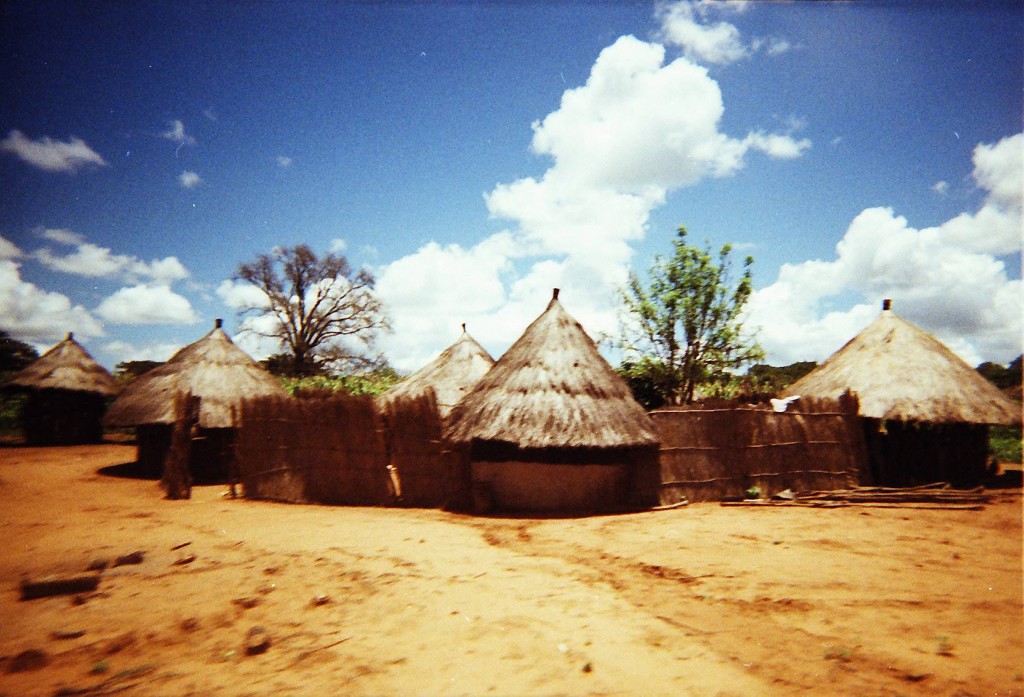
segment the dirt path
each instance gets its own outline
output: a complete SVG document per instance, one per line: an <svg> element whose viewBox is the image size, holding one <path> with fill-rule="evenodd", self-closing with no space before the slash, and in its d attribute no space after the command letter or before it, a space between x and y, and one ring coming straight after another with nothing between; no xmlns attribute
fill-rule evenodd
<svg viewBox="0 0 1024 697"><path fill-rule="evenodd" d="M129 694L162 695L203 694L729 695L778 694L1024 695L1020 496L1011 496L978 512L847 508L833 510L724 508L708 504L654 513L571 519L478 518L435 511L281 505L224 498L224 487L196 488L192 501L165 502L155 482L105 476L97 470L134 459L132 447L110 445L51 449L0 448L0 618L0 695L104 694L125 688ZM22 575L80 572L96 559L110 559L143 550L143 563L106 569L97 593L77 604L67 596L21 602L18 581ZM30 648L45 653L47 665L32 671L8 672ZM272 641L264 653L245 655L246 637L257 626Z"/></svg>

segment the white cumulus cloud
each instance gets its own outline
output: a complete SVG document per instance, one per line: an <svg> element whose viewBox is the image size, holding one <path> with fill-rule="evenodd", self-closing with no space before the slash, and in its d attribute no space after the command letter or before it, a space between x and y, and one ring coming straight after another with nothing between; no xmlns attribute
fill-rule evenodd
<svg viewBox="0 0 1024 697"><path fill-rule="evenodd" d="M728 64L748 57L752 50L743 41L738 28L728 22L714 22L709 19L712 12L720 10L731 11L743 10L743 3L731 3L700 1L692 2L687 1L661 5L656 14L662 23L660 37L664 41L681 47L688 57L696 61L718 64Z"/></svg>
<svg viewBox="0 0 1024 697"><path fill-rule="evenodd" d="M44 238L65 245L79 245L85 243L85 238L80 234L68 229L41 229L37 231Z"/></svg>
<svg viewBox="0 0 1024 697"><path fill-rule="evenodd" d="M836 258L783 265L776 282L755 292L748 307L751 324L760 326L760 339L773 363L787 363L798 360L822 360L844 344L877 316L882 298L893 298L895 312L937 335L972 365L987 359L1007 363L1022 352L1022 281L1010 278L1001 255L1021 252L1021 201L1010 193L1020 185L1020 150L1023 136L1018 134L991 145L978 145L974 155L974 179L988 194L979 211L962 214L934 228L916 228L889 208L868 208L855 217L836 246ZM852 306L840 298L859 298Z"/></svg>
<svg viewBox="0 0 1024 697"><path fill-rule="evenodd" d="M22 256L22 251L12 242L1 236L0 237L0 260L7 260L16 258Z"/></svg>
<svg viewBox="0 0 1024 697"><path fill-rule="evenodd" d="M166 285L189 277L189 273L175 256L145 262L133 256L114 254L112 250L86 241L84 237L70 230L56 229L44 229L38 233L43 237L66 246L76 247L74 252L60 255L45 247L35 251L32 256L51 270L86 277L120 279L132 282L144 280Z"/></svg>
<svg viewBox="0 0 1024 697"><path fill-rule="evenodd" d="M565 92L557 109L533 124L532 152L552 159L544 175L500 184L484 196L491 218L508 221L511 227L470 248L433 243L378 270L378 291L391 309L396 333L382 342L398 368L415 369L450 342L453 329L466 320L474 336L492 351L504 350L546 306L553 286L563 289L563 302L595 337L617 327L615 289L625 281L634 243L644 238L651 212L674 190L740 171L749 152L756 150L774 158L793 158L811 146L809 141L758 131L735 139L719 129L724 109L720 87L705 69L682 56L666 64L665 47L625 35L599 53L586 84Z"/></svg>
<svg viewBox="0 0 1024 697"><path fill-rule="evenodd" d="M255 286L244 281L225 280L216 288L216 293L229 308L239 310L251 307L259 308L264 307L269 307L269 300L266 294Z"/></svg>
<svg viewBox="0 0 1024 697"><path fill-rule="evenodd" d="M203 182L202 178L195 172L186 170L179 175L178 180L182 187L188 189L194 188Z"/></svg>
<svg viewBox="0 0 1024 697"><path fill-rule="evenodd" d="M753 38L749 43L744 40L739 29L734 24L724 21L717 21L717 16L741 13L747 9L748 3L744 1L698 0L686 0L679 2L658 4L655 15L661 24L657 37L666 44L680 47L689 59L695 62L716 65L725 65L749 58L762 51L769 56L776 56L789 52L794 47L786 38L774 36Z"/></svg>
<svg viewBox="0 0 1024 697"><path fill-rule="evenodd" d="M176 119L168 122L168 129L161 133L161 137L169 140L179 145L196 145L196 139L185 132L185 126L182 120Z"/></svg>
<svg viewBox="0 0 1024 697"><path fill-rule="evenodd" d="M144 324L195 324L198 318L188 299L176 293L167 286L161 285L145 285L141 284L122 288L102 301L96 309L96 314L108 322L115 324L137 325Z"/></svg>
<svg viewBox="0 0 1024 697"><path fill-rule="evenodd" d="M165 362L184 346L179 343L151 343L135 344L119 340L106 342L102 347L105 353L113 358L113 364L130 361L140 361L144 360Z"/></svg>
<svg viewBox="0 0 1024 697"><path fill-rule="evenodd" d="M777 159L793 159L802 155L811 145L811 141L807 139L795 140L789 135L758 133L751 133L744 141L747 145Z"/></svg>
<svg viewBox="0 0 1024 697"><path fill-rule="evenodd" d="M43 342L60 340L69 330L84 337L101 336L105 333L102 325L86 308L75 304L66 296L60 293L46 291L21 278L18 264L8 259L1 259L0 264L0 327L9 332L13 336L26 341Z"/></svg>
<svg viewBox="0 0 1024 697"><path fill-rule="evenodd" d="M981 208L973 214L964 213L940 226L939 233L947 243L979 252L1000 255L1013 253L1021 249L1022 219L1022 199L1024 195L1024 134L1017 134L993 144L980 144L974 149L973 158L974 166L973 177L979 188L988 193Z"/></svg>
<svg viewBox="0 0 1024 697"><path fill-rule="evenodd" d="M188 272L176 257L169 257L148 263L131 256L113 254L111 250L91 243L83 243L73 253L61 256L56 255L46 248L42 248L35 253L36 258L46 267L56 271L80 276L102 278L122 278L126 280L145 279L160 283L167 283L189 277Z"/></svg>
<svg viewBox="0 0 1024 697"><path fill-rule="evenodd" d="M45 136L33 141L18 130L12 130L4 140L0 142L0 152L8 152L34 167L50 172L73 173L86 166L106 166L107 162L82 139L73 136L64 142Z"/></svg>

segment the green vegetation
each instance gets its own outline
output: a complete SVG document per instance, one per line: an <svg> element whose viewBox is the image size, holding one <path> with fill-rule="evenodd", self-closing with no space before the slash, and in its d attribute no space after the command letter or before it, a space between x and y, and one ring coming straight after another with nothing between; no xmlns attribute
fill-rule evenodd
<svg viewBox="0 0 1024 697"><path fill-rule="evenodd" d="M302 377L286 376L280 376L283 385L290 394L308 395L312 393L322 392L327 393L340 391L355 395L376 395L384 392L391 387L401 382L402 378L391 367L384 367L367 373L337 376L327 376L323 375Z"/></svg>
<svg viewBox="0 0 1024 697"><path fill-rule="evenodd" d="M733 278L730 256L732 247L726 243L715 256L709 246L699 247L689 244L685 227L679 227L673 243L673 254L670 258L656 257L645 283L631 271L627 285L620 293L621 311L621 335L618 343L625 356L623 373L627 381L638 388L649 406L660 399L662 403L691 403L699 385L728 385L736 370L763 357L763 351L757 343L743 334L742 311L752 291L752 257L746 257L738 280Z"/></svg>
<svg viewBox="0 0 1024 697"><path fill-rule="evenodd" d="M778 367L765 364L758 364L753 366L748 370L747 375L753 393L776 394L789 385L795 382L813 370L818 364L813 361L799 361L786 366Z"/></svg>
<svg viewBox="0 0 1024 697"><path fill-rule="evenodd" d="M992 458L1001 463L1021 463L1024 459L1022 455L1022 428L1012 427L989 427L989 452ZM976 368L977 372L1018 401L1021 397L1022 373L1022 356L1018 356L1006 366L990 362L982 363Z"/></svg>
<svg viewBox="0 0 1024 697"><path fill-rule="evenodd" d="M8 332L0 329L0 379L6 379L10 374L18 371L30 364L39 357L38 352L31 346L10 336Z"/></svg>
<svg viewBox="0 0 1024 697"><path fill-rule="evenodd" d="M24 404L27 400L27 395L15 393L0 392L0 437L6 437L20 435L22 430L21 421L21 415Z"/></svg>
<svg viewBox="0 0 1024 697"><path fill-rule="evenodd" d="M989 453L998 463L1019 463L1024 462L1022 458L1022 427L989 427Z"/></svg>
<svg viewBox="0 0 1024 697"><path fill-rule="evenodd" d="M1008 366L1004 366L990 362L985 362L976 367L977 372L1001 389L1006 389L1022 385L1022 356L1017 356Z"/></svg>
<svg viewBox="0 0 1024 697"><path fill-rule="evenodd" d="M0 329L0 386L17 372L30 364L39 357L38 352L31 346L14 338L6 331ZM12 436L21 432L21 426L20 415L27 398L24 394L4 391L0 391L0 436Z"/></svg>

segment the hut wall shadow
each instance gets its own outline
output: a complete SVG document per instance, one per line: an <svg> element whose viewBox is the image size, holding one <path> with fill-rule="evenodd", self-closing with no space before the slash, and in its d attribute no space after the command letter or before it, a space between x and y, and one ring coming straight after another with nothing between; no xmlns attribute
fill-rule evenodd
<svg viewBox="0 0 1024 697"><path fill-rule="evenodd" d="M872 483L881 486L901 487L946 482L958 488L968 488L984 484L987 474L988 446L988 426L972 424L940 424L864 419L864 431Z"/></svg>
<svg viewBox="0 0 1024 697"><path fill-rule="evenodd" d="M658 504L658 476L657 447L619 448L542 449L518 448L508 443L474 442L471 446L469 471L472 509L479 513L489 513L497 509L514 513L572 513L648 508Z"/></svg>
<svg viewBox="0 0 1024 697"><path fill-rule="evenodd" d="M230 464L234 456L234 429L200 429L197 437L192 440L189 459L189 467L193 482L200 485L223 483L228 481ZM98 472L103 475L126 478L158 480L163 476L164 462L169 452L173 425L156 424L137 427L137 461L101 468Z"/></svg>
<svg viewBox="0 0 1024 697"><path fill-rule="evenodd" d="M27 445L75 445L100 443L103 439L102 417L106 407L104 395L93 393L64 390L43 389L30 392L23 408L22 417L24 438Z"/></svg>

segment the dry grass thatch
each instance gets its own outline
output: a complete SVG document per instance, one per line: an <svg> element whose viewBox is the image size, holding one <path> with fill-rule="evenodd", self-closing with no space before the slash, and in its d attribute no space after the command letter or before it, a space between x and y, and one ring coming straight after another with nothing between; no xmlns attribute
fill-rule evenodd
<svg viewBox="0 0 1024 697"><path fill-rule="evenodd" d="M60 342L31 364L16 374L8 382L6 387L31 390L59 390L90 393L108 396L116 395L121 388L110 373L95 361L87 351L74 340L72 333L68 333L65 339Z"/></svg>
<svg viewBox="0 0 1024 697"><path fill-rule="evenodd" d="M413 399L424 396L432 389L435 395L438 411L442 418L447 417L451 410L476 384L491 368L495 362L491 355L470 336L463 325L463 331L459 339L441 353L434 360L382 395L382 399L386 404L399 399Z"/></svg>
<svg viewBox="0 0 1024 697"><path fill-rule="evenodd" d="M243 399L264 396L288 396L277 380L234 344L221 328L219 320L217 326L203 338L177 352L168 362L140 376L110 406L104 421L107 426L135 426L147 424L169 424L174 422L174 399L176 395L190 393L201 398L200 428L226 428L236 426L233 410Z"/></svg>
<svg viewBox="0 0 1024 697"><path fill-rule="evenodd" d="M652 423L644 410L634 399L627 385L600 354L596 346L579 323L568 314L558 302L557 291L547 308L450 414L447 437L455 443L469 443L475 440L512 444L520 448L628 448L657 446L658 439Z"/></svg>
<svg viewBox="0 0 1024 697"><path fill-rule="evenodd" d="M1021 422L1020 408L933 336L897 316L890 309L883 309L881 316L817 368L783 391L782 396L805 395L814 397L837 398L848 389L857 393L860 403L859 415L871 418L912 422L1012 425Z"/></svg>

